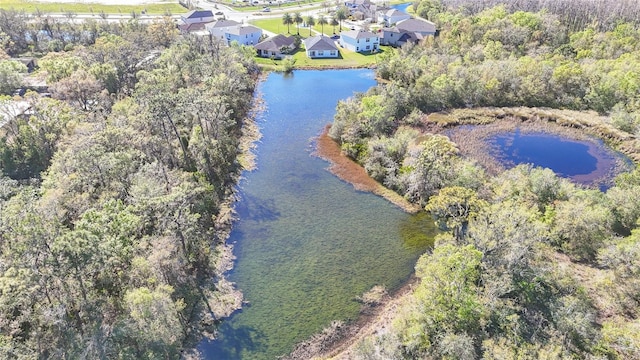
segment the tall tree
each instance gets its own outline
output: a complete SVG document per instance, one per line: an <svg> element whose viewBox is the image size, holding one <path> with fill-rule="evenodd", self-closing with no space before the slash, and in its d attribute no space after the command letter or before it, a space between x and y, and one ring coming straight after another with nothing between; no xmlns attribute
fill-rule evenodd
<svg viewBox="0 0 640 360"><path fill-rule="evenodd" d="M324 25L328 24L326 17L323 15L319 15L317 22L317 24L321 26L321 34L324 35L323 29Z"/></svg>
<svg viewBox="0 0 640 360"><path fill-rule="evenodd" d="M304 21L302 16L300 12L296 12L293 16L293 21L296 25L297 29L297 35L299 35L299 25Z"/></svg>
<svg viewBox="0 0 640 360"><path fill-rule="evenodd" d="M282 17L282 23L287 26L287 33L290 33L290 25L294 23L292 16L287 12L285 12Z"/></svg>
<svg viewBox="0 0 640 360"><path fill-rule="evenodd" d="M314 16L312 15L308 15L310 16L307 16L305 21L306 21L307 26L309 26L309 35L310 37L312 33L312 29L316 22Z"/></svg>
<svg viewBox="0 0 640 360"><path fill-rule="evenodd" d="M347 6L341 6L336 10L335 14L335 18L339 21L339 31L342 31L342 29L341 25L343 20L347 19L349 15L349 10L345 7Z"/></svg>

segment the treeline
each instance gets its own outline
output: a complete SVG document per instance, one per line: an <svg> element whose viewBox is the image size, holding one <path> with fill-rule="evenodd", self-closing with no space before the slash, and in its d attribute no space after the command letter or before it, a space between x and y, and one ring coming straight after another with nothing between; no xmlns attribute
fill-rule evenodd
<svg viewBox="0 0 640 360"><path fill-rule="evenodd" d="M429 200L426 209L432 212L437 222L446 233L438 238L433 253L422 255L415 268L420 281L394 321L390 330L363 340L355 349L355 359L405 359L428 358L482 359L585 358L631 359L640 357L639 318L640 314L639 293L640 236L636 228L639 215L637 204L640 199L640 171L621 176L616 185L605 194L595 190L579 189L565 180L557 178L550 170L536 169L522 165L491 178L478 190L456 186L446 186ZM622 237L615 229L625 222L634 229L630 236Z"/></svg>
<svg viewBox="0 0 640 360"><path fill-rule="evenodd" d="M565 24L574 30L582 29L588 26L595 26L603 30L611 30L620 22L637 22L640 17L640 4L634 0L620 0L616 1L604 0L488 0L477 1L461 0L429 0L428 3L434 3L453 8L458 8L468 13L475 14L492 7L503 5L512 12L518 11L535 12L543 11L559 16Z"/></svg>
<svg viewBox="0 0 640 360"><path fill-rule="evenodd" d="M419 46L407 46L379 61L377 75L386 82L354 100L340 104L330 135L339 141L346 152L355 159L384 171L386 175L374 175L377 179L404 194L412 186L406 177L411 174L402 168L402 161L406 152L402 147L376 146L368 141L373 138L376 142L395 141L404 142L405 131L395 132L404 125L418 124L423 114L455 108L469 108L487 106L512 106L549 107L579 110L593 110L609 115L611 124L619 130L635 135L640 131L640 97L636 79L640 78L640 31L635 26L625 23L620 24L611 32L597 32L594 28L572 33L556 18L545 13L507 12L502 6L469 16L456 12L438 13L442 31L439 37L427 41Z"/></svg>
<svg viewBox="0 0 640 360"><path fill-rule="evenodd" d="M421 358L640 358L640 289L636 280L640 266L638 227L640 195L640 171L619 175L614 186L605 192L581 188L555 176L551 171L522 166L497 174L489 174L473 160L462 156L456 144L442 134L427 132L438 127L426 114L459 108L520 106L594 110L606 115L607 126L627 136L638 136L640 127L637 84L640 35L636 25L620 22L611 32L591 28L574 32L560 17L549 13L509 12L503 5L473 14L458 10L435 9L432 15L441 30L440 36L415 46L406 46L379 62L377 75L385 81L371 90L339 104L330 135L339 142L344 152L362 164L371 176L408 199L426 207L446 234L440 237L432 254L424 254L415 268L421 282L388 333L384 331L358 344L359 359Z"/></svg>
<svg viewBox="0 0 640 360"><path fill-rule="evenodd" d="M1 178L0 213L0 358L131 358L142 359L179 358L204 335L214 334L216 321L237 304L219 273L224 249L223 228L225 217L220 212L229 197L238 171L239 136L244 119L250 107L258 72L248 52L239 47L226 47L200 39L179 39L171 22L163 21L147 26L132 22L119 25L122 32L102 33L88 46L76 42L64 52L49 52L40 63L50 85L53 98L44 98L32 93L25 98L32 105L26 116L13 117L0 131ZM164 40L152 41L158 28L166 30Z"/></svg>

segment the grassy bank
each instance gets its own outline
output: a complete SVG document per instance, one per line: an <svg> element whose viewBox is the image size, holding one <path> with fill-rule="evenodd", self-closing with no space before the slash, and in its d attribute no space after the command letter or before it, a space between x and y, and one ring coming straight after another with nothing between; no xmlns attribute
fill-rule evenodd
<svg viewBox="0 0 640 360"><path fill-rule="evenodd" d="M33 13L38 11L46 13L68 13L97 14L101 13L110 14L129 14L133 12L140 13L144 12L148 14L176 14L188 11L176 1L169 1L161 3L146 4L140 5L108 5L96 3L82 3L44 2L17 0L0 0L0 9L11 9Z"/></svg>

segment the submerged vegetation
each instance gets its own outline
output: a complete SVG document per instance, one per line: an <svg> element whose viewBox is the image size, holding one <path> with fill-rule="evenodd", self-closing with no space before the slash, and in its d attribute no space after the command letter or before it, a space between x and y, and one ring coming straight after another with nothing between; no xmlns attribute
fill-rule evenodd
<svg viewBox="0 0 640 360"><path fill-rule="evenodd" d="M554 12L555 8L541 5L528 12L527 6L553 3L533 0L518 3L526 8L513 9L510 4L485 7L470 1L424 0L413 3L418 13L437 23L441 35L415 46L404 47L378 63L378 76L385 81L366 93L340 103L329 135L339 143L343 152L361 164L373 178L429 211L442 231L432 252L422 256L415 267L419 282L390 327L364 339L351 349L350 358L370 359L431 358L640 358L639 255L640 169L617 176L615 185L605 192L581 187L558 177L549 170L523 165L501 172L487 171L440 130L460 124L485 124L499 118L509 121L536 119L580 130L600 137L638 162L640 151L636 138L640 133L640 105L637 86L640 73L640 30L634 22L594 23L590 20L617 14L596 12L584 19L582 13ZM625 2L634 10L637 3ZM583 2L572 1L569 8Z"/></svg>
<svg viewBox="0 0 640 360"><path fill-rule="evenodd" d="M39 22L25 22L19 13L3 12L4 52L17 55L28 49L47 52L40 61L40 76L47 78L51 99L29 91L24 100L30 105L28 113L6 118L0 134L0 358L101 358L172 359L185 356L203 335L212 335L220 318L239 306L239 298L220 275L227 265L228 250L224 244L229 219L228 206L240 167L237 161L240 131L251 103L258 72L249 55L242 47L227 47L201 40L180 38L171 20L158 21L147 26L133 21L122 23L60 24L31 39L15 31L41 26ZM49 51L58 41L66 51ZM13 100L6 97L1 100L4 106Z"/></svg>

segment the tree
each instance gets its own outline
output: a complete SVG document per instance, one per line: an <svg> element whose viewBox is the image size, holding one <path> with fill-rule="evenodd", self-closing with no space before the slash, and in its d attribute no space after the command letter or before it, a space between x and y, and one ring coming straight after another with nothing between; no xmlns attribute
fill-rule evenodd
<svg viewBox="0 0 640 360"><path fill-rule="evenodd" d="M314 19L313 15L310 15L306 17L306 23L309 27L309 35L310 37L312 33L312 29L316 22L315 21L315 17Z"/></svg>
<svg viewBox="0 0 640 360"><path fill-rule="evenodd" d="M339 30L342 31L342 29L341 24L343 20L347 19L349 14L349 10L345 7L347 6L341 6L336 10L335 14L335 18L339 21Z"/></svg>
<svg viewBox="0 0 640 360"><path fill-rule="evenodd" d="M331 19L330 24L333 28L333 34L335 34L335 26L339 25L339 23L335 16L334 15Z"/></svg>
<svg viewBox="0 0 640 360"><path fill-rule="evenodd" d="M299 25L304 21L302 16L299 11L293 14L293 22L296 24L297 28L297 35L299 35Z"/></svg>
<svg viewBox="0 0 640 360"><path fill-rule="evenodd" d="M72 102L76 102L82 110L87 111L98 105L98 97L103 88L102 84L91 74L83 69L79 69L69 76L69 77L62 79L51 86L52 95L56 98Z"/></svg>
<svg viewBox="0 0 640 360"><path fill-rule="evenodd" d="M11 95L15 90L21 86L22 82L22 74L27 72L26 66L19 62L10 60L0 60L0 94Z"/></svg>
<svg viewBox="0 0 640 360"><path fill-rule="evenodd" d="M317 24L321 26L321 34L324 35L323 30L324 25L328 24L328 22L325 16L323 15L319 15L317 22Z"/></svg>
<svg viewBox="0 0 640 360"><path fill-rule="evenodd" d="M475 191L461 187L447 187L440 190L437 195L431 196L424 210L430 211L436 220L436 224L443 230L450 230L458 242L461 242L466 233L468 223L470 218L474 216L483 208L488 204L484 201L479 199Z"/></svg>
<svg viewBox="0 0 640 360"><path fill-rule="evenodd" d="M282 23L287 26L287 33L290 33L290 25L294 23L294 21L291 15L287 12L285 12L282 17Z"/></svg>

